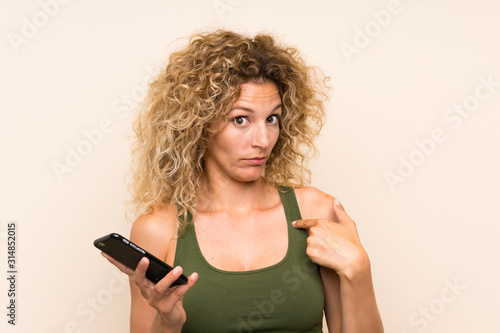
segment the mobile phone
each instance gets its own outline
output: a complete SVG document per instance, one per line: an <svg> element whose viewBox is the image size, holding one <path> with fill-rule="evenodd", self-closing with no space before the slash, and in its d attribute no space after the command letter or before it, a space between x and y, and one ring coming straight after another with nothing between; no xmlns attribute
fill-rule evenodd
<svg viewBox="0 0 500 333"><path fill-rule="evenodd" d="M95 247L117 260L131 269L135 270L139 262L143 257L147 257L150 263L145 275L148 279L154 283L156 283L169 273L173 268L164 262L117 233L113 233L94 240L93 244ZM188 282L187 277L182 274L176 281L172 283L172 286L184 284Z"/></svg>

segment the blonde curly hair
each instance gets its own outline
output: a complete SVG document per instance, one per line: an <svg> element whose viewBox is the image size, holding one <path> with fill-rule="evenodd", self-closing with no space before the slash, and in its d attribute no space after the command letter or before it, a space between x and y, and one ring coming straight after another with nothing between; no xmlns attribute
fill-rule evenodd
<svg viewBox="0 0 500 333"><path fill-rule="evenodd" d="M152 83L138 116L133 125L135 140L132 146L132 171L129 189L132 195L129 205L136 216L153 212L153 206L174 203L178 206L178 229L181 233L185 230L188 214L196 210L195 200L201 188L204 175L204 159L208 144L217 131L210 125L220 121L227 121L226 116L239 96L241 84L249 82L274 82L277 86L282 102L282 113L279 137L266 164L263 176L265 181L276 186L300 187L310 182L310 173L306 164L316 151L313 140L317 137L324 122L324 103L328 97L327 77L317 68L307 66L296 48L278 45L272 36L265 34L248 37L229 31L219 30L211 33L199 33L192 36L184 48L171 54L166 65Z"/></svg>

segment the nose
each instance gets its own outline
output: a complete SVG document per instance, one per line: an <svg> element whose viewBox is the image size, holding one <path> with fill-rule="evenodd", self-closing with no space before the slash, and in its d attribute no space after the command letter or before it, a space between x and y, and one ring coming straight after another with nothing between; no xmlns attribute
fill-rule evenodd
<svg viewBox="0 0 500 333"><path fill-rule="evenodd" d="M269 135L269 130L268 126L265 125L267 124L256 124L253 129L252 144L253 147L266 148L267 148L270 142Z"/></svg>

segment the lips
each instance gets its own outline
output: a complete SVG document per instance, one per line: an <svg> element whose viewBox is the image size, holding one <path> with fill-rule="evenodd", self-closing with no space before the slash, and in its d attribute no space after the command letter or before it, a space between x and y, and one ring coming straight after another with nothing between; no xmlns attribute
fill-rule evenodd
<svg viewBox="0 0 500 333"><path fill-rule="evenodd" d="M247 162L253 165L263 165L267 161L267 157L262 157L258 156L260 157L254 157L247 159L243 159Z"/></svg>

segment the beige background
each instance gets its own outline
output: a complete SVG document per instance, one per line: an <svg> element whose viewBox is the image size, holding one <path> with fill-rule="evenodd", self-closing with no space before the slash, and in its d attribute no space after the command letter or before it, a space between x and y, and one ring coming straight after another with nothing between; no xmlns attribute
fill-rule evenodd
<svg viewBox="0 0 500 333"><path fill-rule="evenodd" d="M263 30L276 33L281 40L299 47L309 62L321 66L332 79L335 91L328 107L328 122L319 141L320 155L313 165L313 185L339 198L357 224L364 245L370 254L378 302L387 332L499 332L498 312L500 305L498 284L500 159L500 91L499 2L492 0L468 1L393 0L353 1L251 1L247 0L165 1L27 1L1 1L1 83L0 263L6 273L7 222L17 220L18 314L16 327L6 324L7 280L0 278L1 331L18 332L128 332L129 294L123 280L92 246L92 239L113 231L128 235L130 227L124 220L124 201L128 196L123 179L128 167L129 143L125 138L143 91L142 85L169 51L166 45L197 30L225 27L252 33ZM78 149L87 155L57 176L53 163L65 164L69 151ZM401 177L391 186L386 178L387 172ZM465 103L463 117L449 109ZM85 133L94 133L92 145ZM417 165L410 168L403 159ZM493 81L485 87L481 80ZM426 143L421 149L416 141Z"/></svg>

